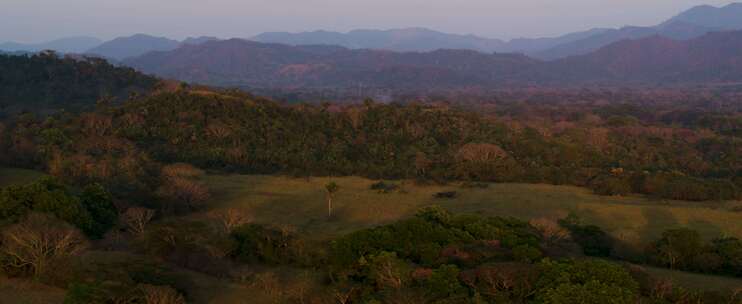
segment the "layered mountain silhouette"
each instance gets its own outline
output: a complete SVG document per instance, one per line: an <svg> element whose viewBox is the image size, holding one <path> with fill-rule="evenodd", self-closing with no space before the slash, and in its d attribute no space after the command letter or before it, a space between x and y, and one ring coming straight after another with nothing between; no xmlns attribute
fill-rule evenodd
<svg viewBox="0 0 742 304"><path fill-rule="evenodd" d="M448 34L420 28L396 29L383 31L377 30L358 30L345 33L322 31L295 33L277 32L261 34L250 39L259 42L278 43L292 45L310 45L317 44L338 45L353 49L360 49L364 48L392 50L401 52L414 51L424 52L439 49L469 49L487 53L498 52L512 52L523 53L535 58L550 60L589 53L609 44L626 39L635 39L659 35L669 38L685 40L695 38L713 31L742 29L742 4L731 4L723 7L701 6L692 8L656 26L647 27L629 26L616 29L598 28L551 38L523 38L506 41L469 35Z"/></svg>
<svg viewBox="0 0 742 304"><path fill-rule="evenodd" d="M210 41L218 40L220 38L203 36L199 37L190 37L182 41L179 41L163 37L159 37L143 34L137 34L127 37L119 37L101 44L94 48L87 50L85 53L89 55L94 55L118 61L122 60L126 58L139 56L152 51L168 51L173 50L183 45L195 45Z"/></svg>
<svg viewBox="0 0 742 304"><path fill-rule="evenodd" d="M296 46L262 43L238 39L211 41L198 45L185 45L172 51L151 53L123 61L128 65L144 72L185 81L224 86L239 86L261 88L340 88L361 85L371 87L428 89L439 88L491 87L521 85L649 85L734 82L742 80L742 31L712 32L691 40L675 40L658 35L637 39L619 41L588 54L551 61L542 61L518 54L488 54L467 50L440 50L429 52L400 52L365 49L352 49L335 46Z"/></svg>
<svg viewBox="0 0 742 304"><path fill-rule="evenodd" d="M69 37L41 43L26 44L22 43L10 42L0 43L0 50L7 52L37 52L45 50L52 50L63 53L80 53L99 45L103 42L95 37Z"/></svg>
<svg viewBox="0 0 742 304"><path fill-rule="evenodd" d="M359 85L394 88L399 87L414 87L419 88L485 85L537 62L523 55L505 54L486 54L469 50L440 50L426 53L412 52L407 53L366 49L356 50L335 46L292 46L280 44L270 44L238 39L212 41L197 45L186 45L170 52L152 52L140 57L124 60L125 64L145 72L186 81L225 86L270 87L346 87Z"/></svg>
<svg viewBox="0 0 742 304"><path fill-rule="evenodd" d="M319 31L298 33L278 32L263 33L249 39L257 42L274 43L293 45L337 45L352 49L379 49L403 52L427 52L442 49L467 49L486 53L499 52L514 52L529 53L578 40L603 32L606 29L595 29L583 32L573 33L558 37L550 38L521 38L508 41L480 37L473 35L461 35L444 33L424 28L406 28L402 29L380 30L356 30L346 33Z"/></svg>
<svg viewBox="0 0 742 304"><path fill-rule="evenodd" d="M675 40L657 35L640 39L621 41L602 48L592 53L580 56L575 56L555 61L547 62L517 76L520 81L532 81L542 84L596 84L647 85L680 84L707 84L734 83L742 81L742 31L726 31L709 33L691 40Z"/></svg>
<svg viewBox="0 0 742 304"><path fill-rule="evenodd" d="M742 3L733 3L726 6L717 8L712 6L705 5L692 8L672 18L665 23L683 22L711 28L736 29L742 29Z"/></svg>
<svg viewBox="0 0 742 304"><path fill-rule="evenodd" d="M94 48L87 50L86 53L119 60L130 57L138 56L153 51L167 51L175 49L182 44L178 41L162 37L158 37L142 34L136 34L128 37L120 37L106 42Z"/></svg>

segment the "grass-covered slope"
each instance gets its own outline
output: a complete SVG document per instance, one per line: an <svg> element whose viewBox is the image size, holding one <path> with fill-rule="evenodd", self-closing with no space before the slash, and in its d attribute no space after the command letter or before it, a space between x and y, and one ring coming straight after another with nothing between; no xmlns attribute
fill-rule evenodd
<svg viewBox="0 0 742 304"><path fill-rule="evenodd" d="M397 192L382 194L369 188L375 181L357 177L299 179L278 176L240 175L212 175L207 177L207 182L214 196L206 208L210 210L222 208L244 208L252 214L256 222L267 224L290 224L318 238L326 239L364 228L392 222L410 216L422 206L436 204L458 213L477 213L490 216L512 216L526 220L543 217L554 219L565 217L569 212L575 212L589 224L598 225L618 239L640 246L658 238L664 230L680 227L687 227L697 230L705 237L712 238L724 234L742 238L742 213L732 211L735 202L710 202L703 205L688 202L652 200L640 196L614 197L594 195L587 189L569 186L558 186L539 184L490 184L485 188L465 188L456 183L444 186L418 186L408 181L402 185L403 193ZM332 220L327 220L327 204L324 186L331 179L341 187L334 200L336 214ZM457 196L452 199L436 199L434 193L456 190Z"/></svg>

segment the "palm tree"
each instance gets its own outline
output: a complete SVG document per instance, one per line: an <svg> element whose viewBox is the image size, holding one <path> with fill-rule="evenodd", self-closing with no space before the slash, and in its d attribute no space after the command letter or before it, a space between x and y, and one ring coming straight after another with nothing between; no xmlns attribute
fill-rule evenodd
<svg viewBox="0 0 742 304"><path fill-rule="evenodd" d="M332 200L334 196L335 193L339 190L339 186L333 181L332 181L325 185L325 189L327 194L328 204L328 217L332 217Z"/></svg>

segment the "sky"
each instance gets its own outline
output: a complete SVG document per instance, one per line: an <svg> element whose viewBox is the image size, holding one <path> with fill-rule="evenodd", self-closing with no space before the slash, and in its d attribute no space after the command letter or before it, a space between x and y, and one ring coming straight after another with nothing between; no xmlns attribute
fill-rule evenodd
<svg viewBox="0 0 742 304"><path fill-rule="evenodd" d="M360 28L381 29L412 27L424 27L449 33L470 34L493 38L546 37L598 27L618 27L626 25L655 25L693 6L705 4L719 6L728 4L735 1L697 0L0 0L0 41L37 42L71 36L91 36L104 39L143 33L180 39L190 36L214 36L222 38L247 38L266 31L286 31L293 32L318 30L347 31Z"/></svg>

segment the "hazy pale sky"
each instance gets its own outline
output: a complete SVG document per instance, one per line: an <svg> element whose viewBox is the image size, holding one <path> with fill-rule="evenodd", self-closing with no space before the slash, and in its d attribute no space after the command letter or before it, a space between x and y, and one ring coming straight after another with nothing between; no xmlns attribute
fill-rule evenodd
<svg viewBox="0 0 742 304"><path fill-rule="evenodd" d="M419 26L446 32L477 35L494 38L536 37L557 35L597 27L619 27L625 25L654 25L690 7L701 4L724 5L735 1L697 0L0 0L0 41L36 42L67 36L87 35L105 39L137 33L145 33L179 39L189 36L211 35L223 38L248 37L267 31L308 31L320 29L342 31L363 28L383 29Z"/></svg>

